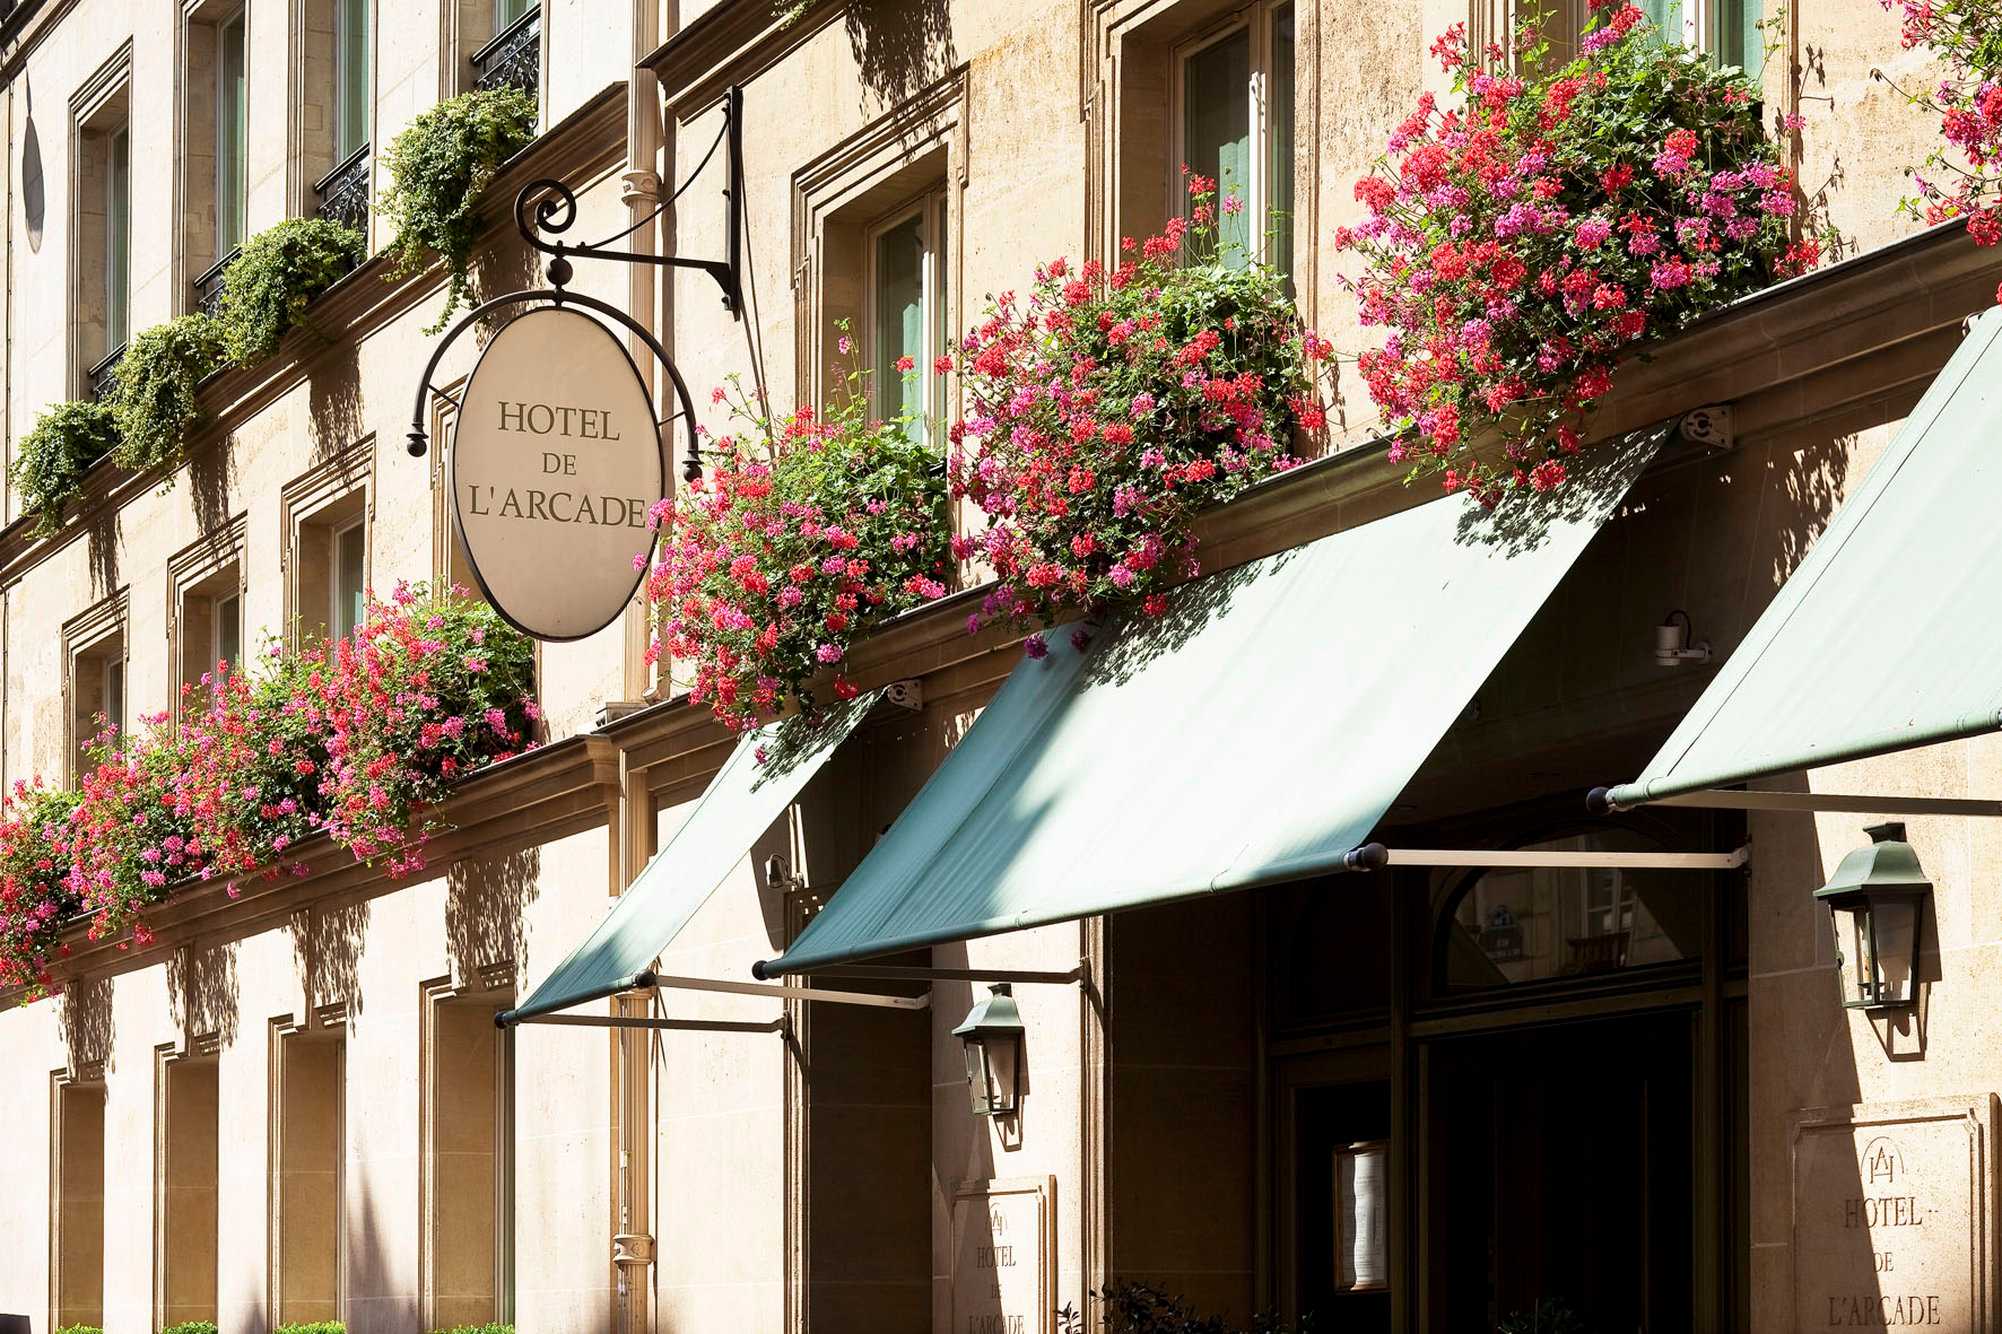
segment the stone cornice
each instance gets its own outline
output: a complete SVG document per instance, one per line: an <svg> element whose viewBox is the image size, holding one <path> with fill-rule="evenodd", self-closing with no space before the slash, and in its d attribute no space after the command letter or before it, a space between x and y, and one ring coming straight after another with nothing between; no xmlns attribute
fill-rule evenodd
<svg viewBox="0 0 2002 1334"><path fill-rule="evenodd" d="M662 45L637 63L658 78L663 102L671 119L685 120L719 98L731 83L744 83L775 64L839 16L845 7L837 0L808 0L803 12L789 24L775 18L770 0L722 0L671 36Z"/></svg>
<svg viewBox="0 0 2002 1334"><path fill-rule="evenodd" d="M229 435L309 376L317 366L341 354L437 292L445 275L440 265L392 278L388 256L379 251L317 298L308 309L313 328L290 331L275 354L251 367L224 370L203 384L201 395L204 420L189 454L220 447ZM575 186L600 180L618 168L625 158L626 83L609 84L507 162L486 190L480 249L513 230L513 197L524 184L544 176L561 176ZM107 514L167 481L166 470L131 473L106 458L91 469L59 532L44 538L34 535L34 515L25 514L0 531L0 588L13 583L59 548L85 534Z"/></svg>
<svg viewBox="0 0 2002 1334"><path fill-rule="evenodd" d="M327 909L375 898L410 882L388 878L381 867L361 863L323 835L296 847L293 859L309 868L305 876L256 873L181 887L143 915L155 939L143 949L133 948L126 932L95 942L81 923L64 933L69 953L51 969L58 980L107 976L150 966L190 943L210 946L273 929L307 908ZM442 826L425 847L427 863L437 869L467 859L501 856L605 825L620 796L618 749L601 735L583 734L534 750L483 771L459 784L449 799L430 813ZM19 991L0 991L0 1011L18 1002Z"/></svg>

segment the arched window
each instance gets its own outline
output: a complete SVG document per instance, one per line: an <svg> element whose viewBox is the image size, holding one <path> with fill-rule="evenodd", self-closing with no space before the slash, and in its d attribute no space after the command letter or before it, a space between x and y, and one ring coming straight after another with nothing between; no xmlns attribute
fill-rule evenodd
<svg viewBox="0 0 2002 1334"><path fill-rule="evenodd" d="M1613 973L1700 959L1707 885L1689 871L1575 868L1493 868L1471 874L1448 898L1440 922L1435 969L1439 990L1456 992L1496 988ZM1600 852L1670 851L1661 841L1635 828L1607 827L1524 845L1523 851Z"/></svg>

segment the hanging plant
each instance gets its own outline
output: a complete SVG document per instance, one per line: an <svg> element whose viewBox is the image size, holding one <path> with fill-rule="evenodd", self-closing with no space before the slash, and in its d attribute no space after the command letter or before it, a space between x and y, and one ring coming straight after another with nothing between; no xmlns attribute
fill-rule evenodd
<svg viewBox="0 0 2002 1334"><path fill-rule="evenodd" d="M19 443L9 472L13 485L22 495L23 512L35 515L35 534L46 537L61 529L67 507L80 493L84 479L90 467L115 449L119 441L116 423L108 406L98 402L70 401L49 406Z"/></svg>
<svg viewBox="0 0 2002 1334"><path fill-rule="evenodd" d="M503 164L535 138L539 107L534 95L512 86L471 92L444 101L418 116L392 141L386 160L390 180L382 201L383 216L397 228L389 248L392 278L420 271L436 258L444 262L449 282L445 308L425 333L436 334L468 295L470 262L479 224L477 209L483 191Z"/></svg>
<svg viewBox="0 0 2002 1334"><path fill-rule="evenodd" d="M119 465L136 472L163 469L171 479L173 470L186 458L188 441L200 417L198 394L201 383L224 364L222 335L215 319L195 312L147 329L132 340L116 368L114 389L109 401L121 437L113 455Z"/></svg>
<svg viewBox="0 0 2002 1334"><path fill-rule="evenodd" d="M1965 217L1968 235L1977 245L1992 246L2002 241L2002 4L1996 0L1881 0L1885 8L1900 13L1902 46L1931 48L1946 68L1936 82L1908 91L1874 68L1873 76L1889 82L1911 102L1939 116L1943 142L1912 175L1920 194L1902 202L1903 211L1930 224ZM1998 286L1996 300L2002 303L2002 286Z"/></svg>
<svg viewBox="0 0 2002 1334"><path fill-rule="evenodd" d="M653 521L667 524L661 552L646 582L656 627L647 658L692 666L691 700L709 704L719 721L747 731L793 702L809 713L820 703L812 682L826 673L836 700L856 695L844 667L851 645L881 620L944 596L949 564L945 478L938 455L913 437L907 420L883 422L868 417L864 374L851 369L824 417L805 406L780 419L769 418L745 398L739 386L714 392L742 428L704 451L713 467L656 508ZM853 350L846 332L839 338L844 356Z"/></svg>
<svg viewBox="0 0 2002 1334"><path fill-rule="evenodd" d="M87 913L93 939L127 930L140 947L152 939L142 913L187 881L304 871L293 849L304 839L323 834L362 861L381 860L392 878L421 870L431 810L459 779L531 747L539 712L532 698L534 645L483 602L400 587L386 603L371 599L357 633L328 647L268 654L263 667L215 671L185 690L178 726L160 713L129 736L108 728L90 745L90 761L73 791L20 785L0 810L0 987L45 988L64 922Z"/></svg>
<svg viewBox="0 0 2002 1334"><path fill-rule="evenodd" d="M274 354L284 335L296 325L304 324L307 304L360 264L367 244L361 232L324 218L288 219L250 238L226 271L218 321L226 351L233 363L246 367Z"/></svg>
<svg viewBox="0 0 2002 1334"><path fill-rule="evenodd" d="M952 495L973 499L991 520L984 534L954 543L958 558L984 557L997 578L971 628L996 618L1051 620L1072 611L1096 613L1132 603L1158 615L1167 585L1198 572L1191 522L1198 512L1297 462L1292 453L1295 432L1325 428L1312 374L1327 345L1301 326L1283 274L1218 241L1217 217L1243 208L1235 194L1217 202L1214 181L1190 175L1191 217L1142 242L1122 241L1123 258L1109 274L1094 261L1075 271L1061 258L1039 268L1027 299L1004 292L963 342L959 363L973 410L950 429Z"/></svg>
<svg viewBox="0 0 2002 1334"><path fill-rule="evenodd" d="M1816 263L1818 243L1793 240L1798 191L1755 115L1758 92L1736 69L1715 69L1703 53L1660 40L1638 8L1597 1L1577 58L1531 78L1491 70L1503 52L1475 60L1457 23L1433 46L1463 105L1442 112L1429 92L1389 139L1389 154L1354 188L1369 217L1355 229L1337 228L1336 244L1359 255L1363 273L1352 282L1363 324L1389 330L1383 346L1361 356L1363 378L1397 439L1391 456L1494 505L1505 493L1556 488L1581 445L1584 415L1610 390L1615 364L1636 347L1679 330L1700 315ZM1481 423L1500 430L1509 465L1486 468L1469 451L1468 438ZM1534 14L1517 33L1524 68L1548 66Z"/></svg>

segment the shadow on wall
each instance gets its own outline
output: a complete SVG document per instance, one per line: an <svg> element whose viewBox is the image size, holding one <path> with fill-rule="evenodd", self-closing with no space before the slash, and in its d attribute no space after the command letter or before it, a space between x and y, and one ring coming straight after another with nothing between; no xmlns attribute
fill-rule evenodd
<svg viewBox="0 0 2002 1334"><path fill-rule="evenodd" d="M445 916L447 949L454 977L467 984L484 970L510 961L519 969L525 961L527 938L524 915L539 893L540 850L531 847L502 857L455 863L448 872Z"/></svg>
<svg viewBox="0 0 2002 1334"><path fill-rule="evenodd" d="M1851 456L1858 444L1857 434L1847 434L1807 445L1786 459L1777 485L1776 502L1783 509L1783 520L1776 528L1778 540L1773 559L1772 583L1775 590L1794 572L1825 528L1844 496Z"/></svg>
<svg viewBox="0 0 2002 1334"><path fill-rule="evenodd" d="M470 270L472 304L479 303L505 293L537 286L542 276L539 271L540 253L516 239L510 238L502 244L480 248ZM483 320L481 343L505 320L533 306L511 306L498 311L498 318ZM465 313L463 307L454 316L455 320Z"/></svg>
<svg viewBox="0 0 2002 1334"><path fill-rule="evenodd" d="M207 535L222 532L230 518L230 484L233 473L233 453L229 436L207 447L194 451L189 458L188 467L191 502L199 531Z"/></svg>
<svg viewBox="0 0 2002 1334"><path fill-rule="evenodd" d="M356 442L364 433L363 399L360 386L359 347L351 343L335 347L314 365L309 377L309 432L312 443L312 462L324 462Z"/></svg>
<svg viewBox="0 0 2002 1334"><path fill-rule="evenodd" d="M959 62L950 31L950 10L945 0L851 0L844 13L844 24L862 84L893 117L921 91L945 76Z"/></svg>
<svg viewBox="0 0 2002 1334"><path fill-rule="evenodd" d="M59 1023L67 1054L69 1068L73 1073L94 1067L109 1070L115 1032L112 981L106 977L74 980L67 984L61 996Z"/></svg>
<svg viewBox="0 0 2002 1334"><path fill-rule="evenodd" d="M198 1037L214 1036L224 1049L233 1045L238 1032L240 990L236 958L235 941L204 949L192 949L175 953L167 962L167 978L173 1017L180 1031Z"/></svg>
<svg viewBox="0 0 2002 1334"><path fill-rule="evenodd" d="M106 597L119 587L119 554L121 531L118 506L108 504L92 516L86 529L87 550L93 600Z"/></svg>
<svg viewBox="0 0 2002 1334"><path fill-rule="evenodd" d="M351 1018L360 1014L363 1000L358 983L358 964L364 951L370 910L366 902L334 907L314 907L294 916L291 926L294 948L309 1010L332 1003L347 1001Z"/></svg>

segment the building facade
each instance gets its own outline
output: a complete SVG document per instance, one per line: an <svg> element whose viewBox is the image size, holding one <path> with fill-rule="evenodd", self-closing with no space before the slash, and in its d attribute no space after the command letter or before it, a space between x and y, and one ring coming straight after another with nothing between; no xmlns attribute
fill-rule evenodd
<svg viewBox="0 0 2002 1334"><path fill-rule="evenodd" d="M1996 291L2002 256L1894 211L1936 128L1889 87L1929 75L1874 3L1692 0L1654 16L1723 61L1756 66L1802 185L1843 239L1822 269L1719 311L1623 369L1594 433L1676 426L1620 506L1497 644L1494 664L1372 828L1374 842L1460 854L986 932L741 991L646 986L574 1005L570 1017L659 1025L495 1024L541 986L703 808L736 740L648 663L645 608L585 640L537 646L545 745L464 782L415 878L314 850L302 878L189 888L149 912L150 943L72 935L58 996L1 1010L0 1304L38 1334L78 1324L135 1334L198 1318L239 1334L322 1318L388 1334L498 1320L524 1331L1099 1330L1108 1287L1137 1280L1240 1323L1262 1310L1340 1330L1491 1331L1547 1302L1609 1331L1995 1326L1994 1054L1986 1013L2002 987L1991 885L2001 857L1979 817L1926 809L1907 828L1932 884L1918 931L1917 1008L1845 1010L1821 887L1881 810L1586 809L1586 790L1641 773L1882 457ZM1000 293L1056 255L1107 260L1180 209L1180 164L1242 180L1269 261L1289 267L1304 319L1348 353L1362 345L1332 232L1360 212L1351 190L1421 91L1444 89L1426 48L1451 23L1499 32L1498 8L1144 0L658 4L653 2L44 0L0 15L7 163L4 435L11 452L47 405L92 394L134 332L205 304L232 249L281 218L334 214L362 225L372 257L318 298L276 356L203 385L204 428L182 477L97 468L53 536L9 494L0 539L0 780L69 781L94 718L155 714L219 657L349 624L363 589L470 578L448 505L451 400L433 400L425 460L402 447L444 277L388 274L380 151L416 114L487 79L534 88L539 133L489 187L473 279L484 296L543 281L509 209L522 185L553 177L578 194L577 233L663 256L722 257L741 207L744 300L728 310L708 273L578 258L573 284L651 330L702 402L732 374L761 380L777 404L822 401L848 335L869 367L930 366ZM1024 656L1014 634L965 628L977 588L886 626L849 663L863 688L896 686L659 949L658 977L743 983L798 942L967 736ZM1450 503L1385 459L1362 391L1344 383L1328 454L1203 518L1205 567L1217 573ZM1757 784L1774 791L1993 798L2002 764L1992 737L1882 755ZM970 1111L962 1022L1006 979L1023 1024L1017 1113ZM1272 646L1245 639L1246 676L1192 689L1159 728L1197 737ZM742 88L742 199L726 203L711 146L732 88ZM961 390L950 373L922 373L898 393L941 433ZM1283 704L1305 720L1369 684L1329 678ZM1134 810L1103 810L1101 843L1163 836ZM1665 668L1654 650L1665 623L1713 655ZM451 393L473 369L468 337L433 381ZM1868 1170L1878 1138L1901 1144L1897 1178ZM1561 43L1586 22L1578 5L1548 19ZM662 371L634 336L635 361L664 402ZM1722 435L1679 428L1706 408Z"/></svg>

